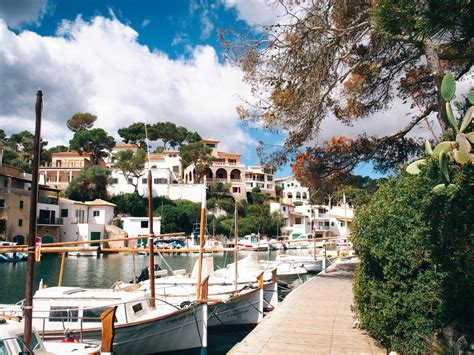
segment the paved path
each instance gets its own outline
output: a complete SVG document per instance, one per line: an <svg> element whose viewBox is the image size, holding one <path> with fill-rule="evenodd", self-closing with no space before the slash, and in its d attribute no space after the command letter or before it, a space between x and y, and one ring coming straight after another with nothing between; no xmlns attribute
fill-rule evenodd
<svg viewBox="0 0 474 355"><path fill-rule="evenodd" d="M351 307L353 299L352 288L352 280L357 260L339 262L329 267L327 273L321 273L290 293L280 305L271 313L244 339L230 350L229 354L284 354L288 355L299 354L385 354L386 352L376 346L374 341L360 329L353 329L352 325L353 321Z"/></svg>

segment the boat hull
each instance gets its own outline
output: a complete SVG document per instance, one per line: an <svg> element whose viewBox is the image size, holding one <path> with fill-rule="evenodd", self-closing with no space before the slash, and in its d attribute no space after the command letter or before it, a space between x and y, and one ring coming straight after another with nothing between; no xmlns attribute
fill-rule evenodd
<svg viewBox="0 0 474 355"><path fill-rule="evenodd" d="M115 354L147 354L176 351L187 351L203 349L207 348L207 304L198 304L159 318L146 320L125 325L117 325L115 328L113 350ZM82 336L84 342L100 344L101 338L101 329L83 329ZM51 332L46 331L45 340L58 340L63 338L63 332ZM81 330L75 329L70 331L73 336L79 336Z"/></svg>
<svg viewBox="0 0 474 355"><path fill-rule="evenodd" d="M240 325L254 325L259 323L263 317L263 290L257 289L249 292L243 293L233 297L227 301L209 305L209 316L208 327L214 327Z"/></svg>

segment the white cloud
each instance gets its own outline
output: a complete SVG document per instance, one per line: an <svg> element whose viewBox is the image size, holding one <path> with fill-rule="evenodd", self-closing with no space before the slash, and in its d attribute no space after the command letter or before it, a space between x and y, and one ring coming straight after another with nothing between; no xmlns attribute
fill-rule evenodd
<svg viewBox="0 0 474 355"><path fill-rule="evenodd" d="M151 20L147 19L144 19L142 22L142 28L144 28L150 24Z"/></svg>
<svg viewBox="0 0 474 355"><path fill-rule="evenodd" d="M47 13L48 7L48 0L2 0L0 3L0 18L3 18L8 25L13 28L19 28L23 25L33 23L39 25L43 17Z"/></svg>
<svg viewBox="0 0 474 355"><path fill-rule="evenodd" d="M236 11L239 19L244 21L251 26L266 25L276 24L285 12L284 8L276 0L221 0L223 3L226 9L230 9L234 8Z"/></svg>
<svg viewBox="0 0 474 355"><path fill-rule="evenodd" d="M248 87L243 83L241 70L219 62L214 48L207 46L194 47L189 58L170 59L166 54L137 43L138 32L114 18L106 18L98 16L89 21L78 18L72 22L64 21L54 37L41 36L31 31L25 31L15 35L0 19L0 74L2 81L0 88L0 126L10 133L23 129L33 130L35 92L40 86L44 93L44 113L43 136L52 145L67 143L73 134L66 129L65 121L74 113L88 111L99 116L96 125L116 135L117 129L138 121L171 121L197 131L202 135L222 139L221 149L244 153L252 139L240 128L235 108L240 103L237 93L249 95Z"/></svg>

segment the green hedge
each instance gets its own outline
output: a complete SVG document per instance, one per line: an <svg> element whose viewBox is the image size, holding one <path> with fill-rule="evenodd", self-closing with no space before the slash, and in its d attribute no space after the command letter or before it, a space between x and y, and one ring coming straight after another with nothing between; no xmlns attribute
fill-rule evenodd
<svg viewBox="0 0 474 355"><path fill-rule="evenodd" d="M430 192L433 186L441 182L435 164L429 163L422 174L415 176L404 174L385 183L373 197L369 204L357 211L352 236L355 248L361 259L354 281L355 304L363 327L387 349L403 353L425 352L430 350L435 329L439 328L453 320L458 320L468 331L472 329L474 290L473 234L474 230L474 170L472 165L466 166L462 172L458 167L453 172L453 179L460 187L452 196L436 196Z"/></svg>

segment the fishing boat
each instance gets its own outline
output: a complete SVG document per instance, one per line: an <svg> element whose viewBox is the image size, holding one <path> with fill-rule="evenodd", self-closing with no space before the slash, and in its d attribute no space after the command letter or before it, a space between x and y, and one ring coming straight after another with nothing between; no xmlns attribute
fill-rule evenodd
<svg viewBox="0 0 474 355"><path fill-rule="evenodd" d="M27 257L27 254L22 252L8 252L4 253L0 253L0 262L11 262L26 261ZM0 241L0 246L5 247L14 247L18 244L17 243L13 242Z"/></svg>
<svg viewBox="0 0 474 355"><path fill-rule="evenodd" d="M78 251L68 251L68 256L81 257L96 257L101 254L98 254L99 247L81 247L76 249L78 249ZM70 248L73 249L75 248Z"/></svg>
<svg viewBox="0 0 474 355"><path fill-rule="evenodd" d="M5 318L0 316L0 354L5 355L32 354L42 355L45 354L66 354L70 353L77 354L100 354L100 347L96 344L92 344L81 342L69 342L71 341L53 342L43 341L36 330L33 330L32 335L32 343L30 347L27 347L24 342L23 337L24 325L20 318Z"/></svg>
<svg viewBox="0 0 474 355"><path fill-rule="evenodd" d="M278 255L276 258L276 262L283 264L290 264L297 265L302 267L309 273L315 273L321 271L323 266L323 258L319 257L315 258L311 255Z"/></svg>
<svg viewBox="0 0 474 355"><path fill-rule="evenodd" d="M238 240L237 245L240 249L244 250L261 251L268 251L270 243L268 241L262 240L260 234L257 234L253 233L249 235L246 235L241 239Z"/></svg>
<svg viewBox="0 0 474 355"><path fill-rule="evenodd" d="M290 236L288 240L282 245L284 245L284 249L306 249L310 247L311 243L308 239L313 237L311 235L303 234L295 234Z"/></svg>
<svg viewBox="0 0 474 355"><path fill-rule="evenodd" d="M116 354L157 353L171 351L184 351L199 350L207 347L207 303L189 303L181 307L173 305L163 300L156 299L156 308L150 306L150 296L148 292L142 294L106 289L88 289L73 287L51 287L38 290L33 296L33 325L44 339L54 341L60 341L67 334L75 339L94 344L100 344L101 338L101 324L99 316L107 308L117 306L117 310L115 316L113 349ZM0 306L0 313L6 314L10 316L20 316L22 311L22 303L12 306Z"/></svg>

